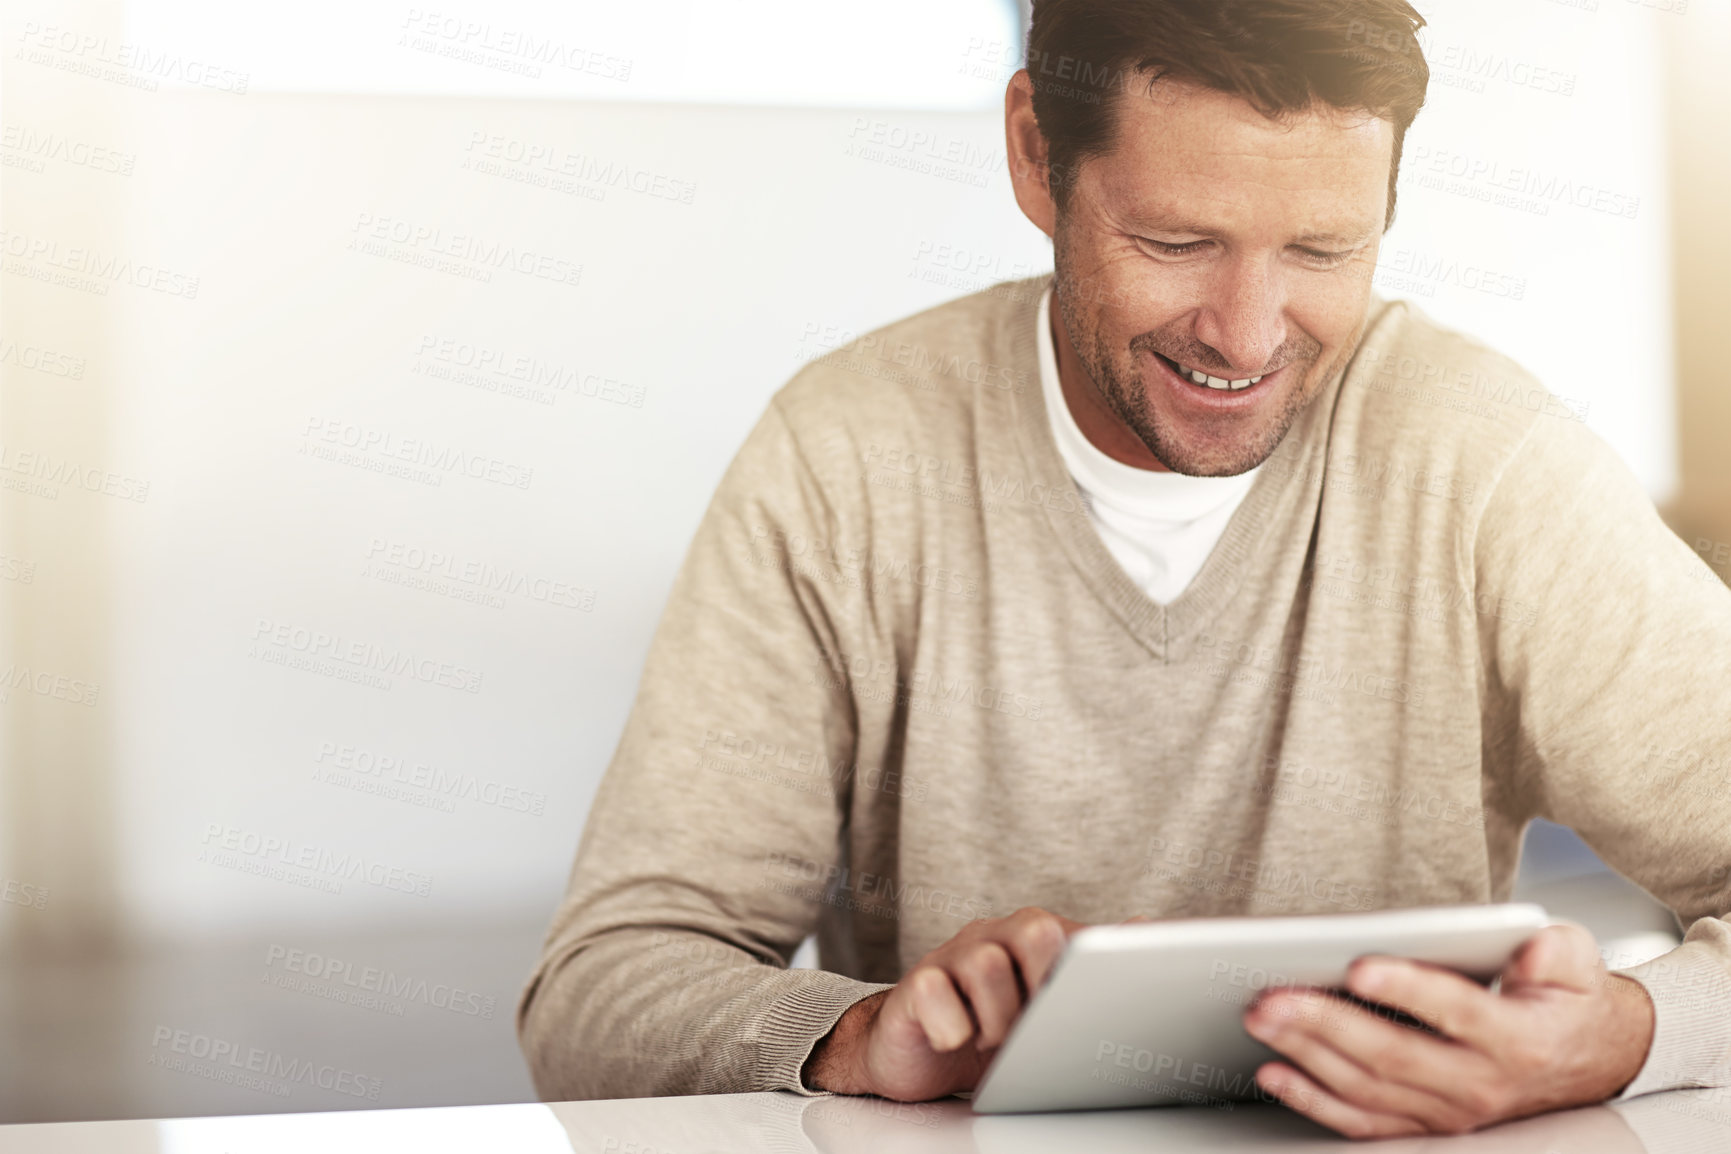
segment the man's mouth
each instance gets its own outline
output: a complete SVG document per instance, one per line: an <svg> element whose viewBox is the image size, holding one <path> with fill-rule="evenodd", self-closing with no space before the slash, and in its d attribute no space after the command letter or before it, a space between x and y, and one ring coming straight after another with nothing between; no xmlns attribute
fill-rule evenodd
<svg viewBox="0 0 1731 1154"><path fill-rule="evenodd" d="M1159 358L1181 378L1199 386L1219 391L1240 391L1255 385L1265 378L1261 375L1238 379L1229 379L1218 377L1180 363L1156 353Z"/></svg>

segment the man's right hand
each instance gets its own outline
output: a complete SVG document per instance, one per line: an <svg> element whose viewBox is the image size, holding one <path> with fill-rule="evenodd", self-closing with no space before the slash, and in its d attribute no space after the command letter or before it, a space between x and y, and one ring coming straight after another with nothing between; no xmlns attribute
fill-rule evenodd
<svg viewBox="0 0 1731 1154"><path fill-rule="evenodd" d="M870 1094L902 1101L925 1101L974 1088L1030 998L1045 981L1070 936L1085 925L1038 908L1024 908L1006 917L975 921L920 960L896 986L852 1005L814 1049L805 1067L805 1083L812 1088L846 1094Z"/></svg>

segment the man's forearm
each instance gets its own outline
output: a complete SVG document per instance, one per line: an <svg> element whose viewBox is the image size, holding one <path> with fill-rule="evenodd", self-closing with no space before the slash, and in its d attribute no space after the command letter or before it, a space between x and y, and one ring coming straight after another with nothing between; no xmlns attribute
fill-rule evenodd
<svg viewBox="0 0 1731 1154"><path fill-rule="evenodd" d="M802 1063L846 1009L880 988L833 973L768 965L705 934L644 928L599 933L579 953L556 965L556 955L543 963L519 1008L519 1033L538 1092L553 1100L809 1089L799 1080Z"/></svg>
<svg viewBox="0 0 1731 1154"><path fill-rule="evenodd" d="M889 991L885 990L874 994L851 1006L814 1048L802 1071L802 1082L807 1088L841 1094L859 1095L872 1092L859 1060L865 1039Z"/></svg>

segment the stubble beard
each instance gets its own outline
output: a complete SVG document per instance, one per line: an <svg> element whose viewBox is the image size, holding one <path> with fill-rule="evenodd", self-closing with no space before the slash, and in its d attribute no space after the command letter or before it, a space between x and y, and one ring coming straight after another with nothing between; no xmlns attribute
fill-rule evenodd
<svg viewBox="0 0 1731 1154"><path fill-rule="evenodd" d="M1192 476L1227 477L1241 474L1268 460L1321 387L1345 365L1357 343L1356 335L1322 373L1315 370L1323 347L1306 333L1298 332L1274 356L1275 367L1289 364L1304 374L1299 387L1287 386L1274 418L1246 430L1246 439L1234 444L1191 444L1161 424L1135 366L1135 357L1157 352L1179 363L1206 368L1219 358L1191 338L1154 331L1131 338L1124 357L1117 357L1094 321L1095 314L1084 311L1074 293L1065 291L1065 286L1082 284L1070 275L1061 237L1054 249L1055 271L1053 293L1071 344L1104 402L1160 463L1173 472Z"/></svg>

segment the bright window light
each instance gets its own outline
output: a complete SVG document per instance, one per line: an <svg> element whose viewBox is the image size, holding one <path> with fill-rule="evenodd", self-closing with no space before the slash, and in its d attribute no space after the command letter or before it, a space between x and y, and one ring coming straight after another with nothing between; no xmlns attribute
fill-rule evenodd
<svg viewBox="0 0 1731 1154"><path fill-rule="evenodd" d="M155 59L179 56L202 67L163 69L164 87L185 85L184 76L231 75L249 91L426 94L889 108L970 109L996 106L1020 56L1020 16L1015 0L732 0L658 0L634 3L539 0L423 0L414 4L365 0L307 0L288 8L263 9L216 0L134 0L126 5L126 39Z"/></svg>

